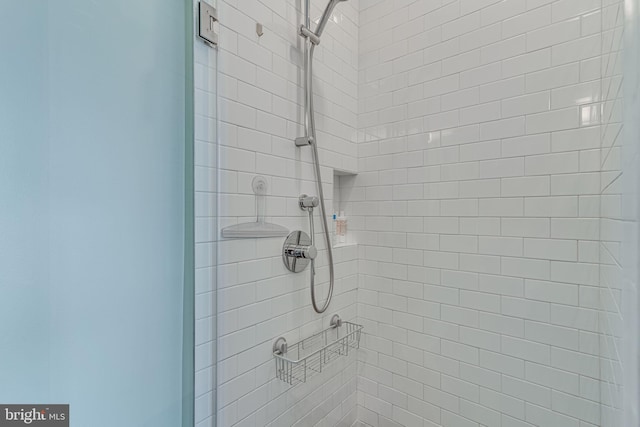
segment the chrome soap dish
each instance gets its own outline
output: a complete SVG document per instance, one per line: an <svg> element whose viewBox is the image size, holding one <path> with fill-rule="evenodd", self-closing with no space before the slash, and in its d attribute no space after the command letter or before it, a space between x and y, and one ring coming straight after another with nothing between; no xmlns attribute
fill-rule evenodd
<svg viewBox="0 0 640 427"><path fill-rule="evenodd" d="M280 337L274 342L273 353L276 365L276 374L277 378L291 385L306 382L309 377L322 371L325 366L342 356L348 356L350 349L358 349L363 326L349 322L343 322L337 314L331 318L330 327L293 345L288 345L284 337Z"/></svg>

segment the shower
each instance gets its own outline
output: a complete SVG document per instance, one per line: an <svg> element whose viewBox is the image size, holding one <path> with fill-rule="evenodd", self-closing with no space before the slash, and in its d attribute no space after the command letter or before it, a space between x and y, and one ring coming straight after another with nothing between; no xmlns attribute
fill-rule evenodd
<svg viewBox="0 0 640 427"><path fill-rule="evenodd" d="M328 295L321 309L318 305L315 294L315 260L311 260L310 286L313 309L318 313L323 313L328 307L332 298L334 286L334 271L332 245L328 227L326 211L319 160L315 122L313 96L313 57L315 48L320 42L320 38L329 20L334 9L338 3L347 0L331 0L327 6L316 28L315 32L311 30L310 7L310 0L305 0L305 19L300 28L300 35L305 38L304 47L304 79L305 93L304 97L305 113L304 121L305 129L305 136L297 138L295 142L296 146L311 146L320 207L320 215L322 219L323 231L327 248L330 280ZM311 236L311 244L313 245L314 237L312 227Z"/></svg>
<svg viewBox="0 0 640 427"><path fill-rule="evenodd" d="M336 5L341 2L348 1L346 0L330 0L330 1L325 10L316 28L315 35L319 38L323 32L328 21ZM308 11L308 1L307 3L307 11ZM307 16L309 16L307 12Z"/></svg>

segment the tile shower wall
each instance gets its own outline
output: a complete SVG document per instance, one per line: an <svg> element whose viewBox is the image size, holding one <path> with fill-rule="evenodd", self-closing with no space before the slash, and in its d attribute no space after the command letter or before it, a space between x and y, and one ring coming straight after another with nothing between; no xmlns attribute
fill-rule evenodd
<svg viewBox="0 0 640 427"><path fill-rule="evenodd" d="M609 124L620 121L616 107L599 105L602 88L616 87L616 73L603 75L610 58L603 44L611 40L611 16L618 2L595 0L360 0L359 120L358 173L351 191L351 230L356 229L359 254L358 316L368 332L359 361L358 398L360 421L373 426L592 426L601 424L601 372L608 383L616 368L605 371L600 361L600 253L617 251L615 226L600 218L602 193L615 207L615 177L619 168L619 151L612 139L606 143L602 158L600 121L605 114ZM599 245L601 229L607 243Z"/></svg>
<svg viewBox="0 0 640 427"><path fill-rule="evenodd" d="M356 318L357 276L357 251L353 245L335 251L336 282L333 303L325 315L316 315L311 308L309 292L309 271L295 275L285 270L281 258L282 238L267 239L219 240L218 245L218 296L217 300L218 336L217 420L219 426L350 425L356 420L356 360L354 356L345 359L305 384L293 387L275 379L275 364L271 353L274 340L282 335L291 343L327 327L331 315L338 311L344 320ZM310 149L296 149L292 139L302 135L303 96L301 66L301 41L297 33L302 17L300 0L273 1L265 0L217 1L221 24L218 56L219 148L219 227L256 220L256 203L251 184L255 175L265 176L269 185L266 207L267 220L294 229L309 230L307 215L298 209L297 198L301 193L316 194ZM357 168L358 0L341 5L336 11L317 50L315 87L318 131L321 147L320 156L329 212L332 208L333 168L350 172ZM320 282L318 296L327 293L328 270L324 245L320 244L318 271ZM313 0L313 17L319 17L326 2ZM260 38L256 32L256 22L264 26L264 35ZM220 233L219 229L210 229L212 238ZM213 133L214 122L207 122L208 130ZM214 258L212 246L206 262ZM201 425L212 425L209 419Z"/></svg>
<svg viewBox="0 0 640 427"><path fill-rule="evenodd" d="M621 155L625 132L622 125L623 119L623 56L624 0L611 0L606 3L602 16L604 36L602 42L602 96L603 100L601 138L601 179L600 274L602 314L600 320L600 329L602 333L601 350L601 427L634 425L623 420L623 388L630 386L637 380L628 366L626 372L623 368L624 349L622 345L626 318L630 316L629 310L637 311L637 298L633 305L623 304L623 293L627 291L627 298L631 298L634 293L629 293L633 282L624 280L625 275L630 278L628 268L637 264L637 249L625 242L626 248L622 244L624 227L630 235L637 237L637 230L633 231L636 211L635 207L630 209L629 202L635 202L638 197L629 193L622 197L625 180L628 189L638 190L635 172L636 165L630 170L630 162L638 160L635 154L637 140L628 137L629 144L625 148L626 165L622 168ZM629 331L636 331L633 342L637 345L637 325ZM623 214L623 199L626 206ZM637 406L636 402L628 405Z"/></svg>
<svg viewBox="0 0 640 427"><path fill-rule="evenodd" d="M621 342L616 348L621 351L621 361L624 381L623 400L623 420L618 425L635 426L640 424L640 414L637 409L640 398L640 378L639 374L640 344L638 333L640 315L639 314L640 301L638 289L638 245L640 238L638 225L640 219L639 215L640 175L639 171L640 151L640 124L637 119L640 115L640 75L638 71L640 67L640 33L640 0L625 0L623 69L624 81L624 116L623 141L621 145L622 157L622 205L623 233L620 256L623 273L621 277L623 285L622 290L621 319L624 331Z"/></svg>

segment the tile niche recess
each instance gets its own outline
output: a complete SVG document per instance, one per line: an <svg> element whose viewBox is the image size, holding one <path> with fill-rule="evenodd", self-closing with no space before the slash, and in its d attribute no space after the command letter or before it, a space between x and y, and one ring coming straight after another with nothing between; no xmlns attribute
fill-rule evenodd
<svg viewBox="0 0 640 427"><path fill-rule="evenodd" d="M333 247L338 247L356 245L357 243L350 218L353 212L353 202L360 199L354 192L360 191L359 187L355 189L356 173L334 169L333 184L333 210L327 212L330 218L330 230L334 239ZM339 243L333 235L335 232L335 225L332 219L334 213L339 214L343 211L347 219L347 234L345 243Z"/></svg>

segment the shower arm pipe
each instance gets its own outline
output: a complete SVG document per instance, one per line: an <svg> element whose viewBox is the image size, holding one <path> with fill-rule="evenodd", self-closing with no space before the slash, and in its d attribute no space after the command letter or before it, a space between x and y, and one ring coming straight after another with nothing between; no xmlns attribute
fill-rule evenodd
<svg viewBox="0 0 640 427"><path fill-rule="evenodd" d="M310 145L312 150L312 155L320 205L320 215L322 223L327 250L329 269L329 289L327 298L322 307L318 306L315 296L315 261L312 261L310 272L310 285L312 305L317 314L325 312L331 302L334 286L334 271L332 247L328 226L325 203L317 145L313 100L313 86L312 82L313 74L313 56L316 44L308 37L304 39L304 76L305 92L304 96L305 112L305 141L296 140L296 145L300 146L305 145ZM305 0L305 25L308 30L310 24L310 0ZM312 225L311 234L311 238L315 241L314 231Z"/></svg>

